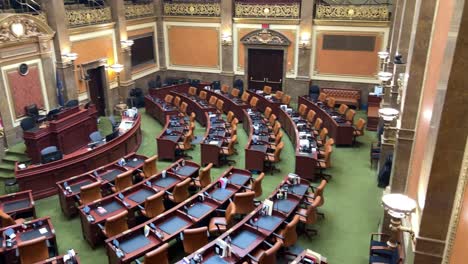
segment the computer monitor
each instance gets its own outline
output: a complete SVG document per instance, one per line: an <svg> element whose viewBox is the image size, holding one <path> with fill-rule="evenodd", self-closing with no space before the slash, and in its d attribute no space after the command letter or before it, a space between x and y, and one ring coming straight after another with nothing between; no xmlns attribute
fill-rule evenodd
<svg viewBox="0 0 468 264"><path fill-rule="evenodd" d="M59 150L45 154L42 154L41 157L41 162L42 164L46 164L54 161L61 160L63 156L61 151Z"/></svg>
<svg viewBox="0 0 468 264"><path fill-rule="evenodd" d="M119 130L117 129L115 130L111 133L107 135L106 135L105 139L107 143L108 142L118 137L119 135Z"/></svg>
<svg viewBox="0 0 468 264"><path fill-rule="evenodd" d="M378 96L380 96L383 92L383 87L381 86L375 86L374 89L374 94Z"/></svg>

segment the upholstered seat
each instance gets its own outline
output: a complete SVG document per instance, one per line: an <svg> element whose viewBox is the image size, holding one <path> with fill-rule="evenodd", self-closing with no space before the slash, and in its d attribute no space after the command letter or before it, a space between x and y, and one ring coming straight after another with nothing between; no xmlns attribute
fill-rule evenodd
<svg viewBox="0 0 468 264"><path fill-rule="evenodd" d="M101 189L101 182L98 181L81 187L80 190L80 198L79 202L81 205L90 203L94 201L102 198Z"/></svg>

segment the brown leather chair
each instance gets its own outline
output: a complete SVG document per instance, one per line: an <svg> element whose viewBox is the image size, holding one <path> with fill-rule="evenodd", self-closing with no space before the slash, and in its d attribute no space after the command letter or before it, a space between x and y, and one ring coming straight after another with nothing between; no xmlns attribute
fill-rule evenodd
<svg viewBox="0 0 468 264"><path fill-rule="evenodd" d="M133 175L133 171L129 170L118 175L115 179L115 184L113 188L112 186L112 191L115 192L119 192L133 185L133 181L132 177Z"/></svg>
<svg viewBox="0 0 468 264"><path fill-rule="evenodd" d="M190 130L184 135L182 142L178 142L177 146L176 147L177 150L180 151L180 156L184 158L193 158L185 153L187 152L185 151L191 150L192 148L191 140L193 139L193 132L194 131Z"/></svg>
<svg viewBox="0 0 468 264"><path fill-rule="evenodd" d="M264 86L263 91L264 93L269 95L269 93L270 95L272 91L272 87L268 86Z"/></svg>
<svg viewBox="0 0 468 264"><path fill-rule="evenodd" d="M325 102L327 98L327 94L326 94L322 92L321 91L317 100L324 103Z"/></svg>
<svg viewBox="0 0 468 264"><path fill-rule="evenodd" d="M285 228L278 233L283 237L283 246L287 248L288 247L292 246L296 243L298 236L297 237L296 227L299 222L300 218L300 216L296 214L291 221L287 224Z"/></svg>
<svg viewBox="0 0 468 264"><path fill-rule="evenodd" d="M325 144L325 145L322 146L323 149L319 149L318 152L318 156L322 158L325 154L325 150L326 150L328 146L333 146L334 144L335 143L333 138L328 138Z"/></svg>
<svg viewBox="0 0 468 264"><path fill-rule="evenodd" d="M241 99L244 103L248 103L249 98L249 94L247 92L243 92L242 97L241 95Z"/></svg>
<svg viewBox="0 0 468 264"><path fill-rule="evenodd" d="M281 129L281 124L277 121L273 127L272 134L270 134L269 138L270 142L275 142L276 140L277 134L278 136Z"/></svg>
<svg viewBox="0 0 468 264"><path fill-rule="evenodd" d="M190 114L189 121L190 122L192 123L195 122L196 116L195 112L193 112Z"/></svg>
<svg viewBox="0 0 468 264"><path fill-rule="evenodd" d="M257 106L258 102L258 98L254 97L252 97L250 101L250 105L252 109L253 108L255 109Z"/></svg>
<svg viewBox="0 0 468 264"><path fill-rule="evenodd" d="M205 91L201 91L199 94L199 98L203 100L206 100L207 98L207 92Z"/></svg>
<svg viewBox="0 0 468 264"><path fill-rule="evenodd" d="M209 163L207 166L200 170L200 172L198 176L191 184L191 185L196 187L199 189L201 189L207 187L211 182L211 168L213 167L213 163Z"/></svg>
<svg viewBox="0 0 468 264"><path fill-rule="evenodd" d="M334 97L329 97L328 100L327 105L328 107L333 109L335 108L336 100Z"/></svg>
<svg viewBox="0 0 468 264"><path fill-rule="evenodd" d="M3 228L9 226L18 224L22 224L26 221L23 219L14 219L9 215L4 212L5 211L0 210L1 227Z"/></svg>
<svg viewBox="0 0 468 264"><path fill-rule="evenodd" d="M323 121L321 118L316 118L315 122L314 123L313 130L315 131L313 131L315 136L318 136L319 132L320 131L322 127Z"/></svg>
<svg viewBox="0 0 468 264"><path fill-rule="evenodd" d="M222 233L226 231L228 227L230 227L232 223L233 217L236 213L236 205L232 201L228 206L225 211L225 216L223 217L215 217L211 218L209 225L209 229L208 227L210 233L216 233L214 232Z"/></svg>
<svg viewBox="0 0 468 264"><path fill-rule="evenodd" d="M216 98L218 97L212 96L211 96L209 100L209 105L214 106L215 106L218 99Z"/></svg>
<svg viewBox="0 0 468 264"><path fill-rule="evenodd" d="M175 107L179 108L180 107L181 99L179 96L176 96L174 99L173 103Z"/></svg>
<svg viewBox="0 0 468 264"><path fill-rule="evenodd" d="M271 153L275 151L277 146L279 145L281 141L283 136L283 132L280 130L276 136L274 142L270 144L267 150L267 151Z"/></svg>
<svg viewBox="0 0 468 264"><path fill-rule="evenodd" d="M221 161L230 165L234 164L237 162L234 160L228 160L227 158L230 156L234 155L236 152L234 145L236 144L237 140L237 135L233 135L227 146L221 147L219 155L220 153L221 157Z"/></svg>
<svg viewBox="0 0 468 264"><path fill-rule="evenodd" d="M271 247L267 249L259 248L258 249L254 251L253 256L258 260L257 264L276 264L277 262L277 253L281 248L283 245L283 241L279 239L277 239L275 243Z"/></svg>
<svg viewBox="0 0 468 264"><path fill-rule="evenodd" d="M185 116L187 114L187 110L188 104L186 102L182 102L179 109L181 113L181 115Z"/></svg>
<svg viewBox="0 0 468 264"><path fill-rule="evenodd" d="M106 237L109 238L119 234L127 230L128 230L128 226L127 221L128 212L126 211L122 211L122 212L118 214L108 218L106 220L103 232Z"/></svg>
<svg viewBox="0 0 468 264"><path fill-rule="evenodd" d="M263 193L262 182L265 176L266 175L262 172L259 176L252 180L252 181L249 187L251 190L255 192L255 198L260 197Z"/></svg>
<svg viewBox="0 0 468 264"><path fill-rule="evenodd" d="M79 202L81 205L90 203L94 201L102 198L101 189L101 183L102 182L98 181L93 183L80 187L80 198Z"/></svg>
<svg viewBox="0 0 468 264"><path fill-rule="evenodd" d="M188 94L192 96L196 96L197 90L197 88L195 87L191 87L193 86L189 87Z"/></svg>
<svg viewBox="0 0 468 264"><path fill-rule="evenodd" d="M354 121L354 117L356 112L354 111L356 110L350 109L349 109L346 114L345 117L346 123L350 125L352 125Z"/></svg>
<svg viewBox="0 0 468 264"><path fill-rule="evenodd" d="M307 114L306 119L309 124L313 124L315 119L316 113L314 110L309 110Z"/></svg>
<svg viewBox="0 0 468 264"><path fill-rule="evenodd" d="M300 104L298 110L299 115L302 117L306 116L307 108L307 106L303 104Z"/></svg>
<svg viewBox="0 0 468 264"><path fill-rule="evenodd" d="M322 207L325 201L324 198L324 190L328 182L326 180L322 180L318 187L311 186L311 187L313 191L313 195L312 196L307 198L309 203L311 204L315 203L314 202L315 197L321 197L320 201L317 205L317 207ZM324 218L324 213L322 213L317 210L317 215L318 215Z"/></svg>
<svg viewBox="0 0 468 264"><path fill-rule="evenodd" d="M208 243L208 227L204 226L206 227L202 227L190 229L185 229L183 232L183 244L184 250L186 254L190 254L196 251Z"/></svg>
<svg viewBox="0 0 468 264"><path fill-rule="evenodd" d="M34 239L23 242L18 243L18 248L20 260L21 264L31 264L43 261L49 259L49 253L47 243L47 237L39 237Z"/></svg>
<svg viewBox="0 0 468 264"><path fill-rule="evenodd" d="M146 217L147 218L153 218L157 216L165 211L164 202L164 192L161 191L157 193L146 198L144 204L144 209L141 210L142 215Z"/></svg>
<svg viewBox="0 0 468 264"><path fill-rule="evenodd" d="M236 213L242 215L246 215L253 211L255 208L254 200L255 196L256 195L254 191L245 191L247 192L235 193L233 201L236 206Z"/></svg>
<svg viewBox="0 0 468 264"><path fill-rule="evenodd" d="M173 100L173 96L169 94L167 95L166 95L164 100L167 104L171 104Z"/></svg>
<svg viewBox="0 0 468 264"><path fill-rule="evenodd" d="M159 156L155 155L145 160L144 163L142 170L143 170L143 173L141 174L140 175L145 178L148 178L156 174L157 174L157 162L156 164L158 157Z"/></svg>
<svg viewBox="0 0 468 264"><path fill-rule="evenodd" d="M225 94L229 93L229 86L225 85L222 85L221 90L221 92Z"/></svg>
<svg viewBox="0 0 468 264"><path fill-rule="evenodd" d="M338 113L342 115L346 115L345 114L349 107L345 104L341 104L338 110Z"/></svg>
<svg viewBox="0 0 468 264"><path fill-rule="evenodd" d="M270 117L272 113L272 109L270 107L266 107L264 112L264 116L267 121Z"/></svg>
<svg viewBox="0 0 468 264"><path fill-rule="evenodd" d="M277 101L281 101L281 100L284 94L283 92L278 90L278 92L277 90L275 94L275 98Z"/></svg>
<svg viewBox="0 0 468 264"><path fill-rule="evenodd" d="M289 105L289 104L291 100L291 96L289 95L283 95L282 100L282 104L284 104Z"/></svg>
<svg viewBox="0 0 468 264"><path fill-rule="evenodd" d="M216 106L217 110L221 113L223 113L224 101L222 100L218 100L216 104Z"/></svg>
<svg viewBox="0 0 468 264"><path fill-rule="evenodd" d="M231 124L229 123L231 123L235 116L233 112L232 111L228 111L228 113L226 119L227 123Z"/></svg>
<svg viewBox="0 0 468 264"><path fill-rule="evenodd" d="M332 176L327 174L323 173L323 169L324 170L331 167L331 160L332 146L326 146L324 154L323 159L318 159L315 167L319 169L319 177L328 181L332 178Z"/></svg>
<svg viewBox="0 0 468 264"><path fill-rule="evenodd" d="M168 199L174 203L178 204L178 203L182 202L191 196L188 190L189 187L191 182L191 178L187 177L186 179L179 183L175 185L175 186L172 192L168 195Z"/></svg>
<svg viewBox="0 0 468 264"><path fill-rule="evenodd" d="M168 253L169 245L170 244L166 243L154 250L150 252L145 254L144 260L143 264L169 264L169 258Z"/></svg>
<svg viewBox="0 0 468 264"><path fill-rule="evenodd" d="M271 114L268 120L269 126L270 129L273 130L273 128L277 119L277 116L275 114Z"/></svg>
<svg viewBox="0 0 468 264"><path fill-rule="evenodd" d="M359 118L355 127L353 134L354 138L353 139L353 144L357 143L356 142L356 138L364 135L364 129L366 122L363 118Z"/></svg>
<svg viewBox="0 0 468 264"><path fill-rule="evenodd" d="M307 206L307 208L302 208L297 211L297 215L301 216L300 217L299 220L301 224L299 229L300 233L306 235L309 239L313 235L317 235L317 230L307 228L307 225L312 225L316 223L317 221L317 208L319 203L320 205L322 197L318 196L316 196L312 204Z"/></svg>
<svg viewBox="0 0 468 264"><path fill-rule="evenodd" d="M240 90L236 88L233 88L231 91L231 95L234 97L238 97L240 93Z"/></svg>
<svg viewBox="0 0 468 264"><path fill-rule="evenodd" d="M274 164L280 162L281 158L280 159L281 152L284 147L284 142L281 141L276 147L274 153L267 153L265 156L265 164L267 168L268 171L269 169L272 175L275 171L279 172L280 170L274 166Z"/></svg>
<svg viewBox="0 0 468 264"><path fill-rule="evenodd" d="M324 146L326 142L326 139L328 135L328 129L325 127L320 131L318 139L316 139L316 144L317 142L318 147Z"/></svg>

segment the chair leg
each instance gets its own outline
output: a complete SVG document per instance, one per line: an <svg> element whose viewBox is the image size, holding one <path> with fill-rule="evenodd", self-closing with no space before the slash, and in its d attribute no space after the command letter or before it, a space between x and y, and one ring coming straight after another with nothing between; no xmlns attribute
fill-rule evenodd
<svg viewBox="0 0 468 264"><path fill-rule="evenodd" d="M324 213L320 212L316 212L318 213L316 214L324 219L325 217Z"/></svg>
<svg viewBox="0 0 468 264"><path fill-rule="evenodd" d="M308 228L307 227L305 223L300 222L300 224L298 226L298 231L306 236L309 240L314 236L318 235L318 231L314 229Z"/></svg>

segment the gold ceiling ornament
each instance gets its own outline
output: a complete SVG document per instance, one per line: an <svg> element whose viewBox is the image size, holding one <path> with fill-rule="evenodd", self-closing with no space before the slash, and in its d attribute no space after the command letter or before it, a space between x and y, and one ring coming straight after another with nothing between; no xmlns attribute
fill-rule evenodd
<svg viewBox="0 0 468 264"><path fill-rule="evenodd" d="M25 40L30 38L37 37L48 36L52 37L54 33L51 28L37 17L32 15L14 14L2 14L0 17L0 43L12 42L16 42Z"/></svg>
<svg viewBox="0 0 468 264"><path fill-rule="evenodd" d="M291 18L291 19L300 17L300 3L284 4L253 4L235 3L235 18L243 18L247 17L254 18L258 17L259 18Z"/></svg>
<svg viewBox="0 0 468 264"><path fill-rule="evenodd" d="M261 30L256 30L246 35L242 38L241 37L241 42L245 45L267 45L284 46L288 46L292 43L291 42L287 37L280 33L280 32L268 29L259 29Z"/></svg>
<svg viewBox="0 0 468 264"><path fill-rule="evenodd" d="M221 10L220 3L164 3L164 15L169 16L198 16L219 17L221 14Z"/></svg>
<svg viewBox="0 0 468 264"><path fill-rule="evenodd" d="M104 7L102 8L76 9L70 10L66 10L66 18L68 23L68 27L72 28L75 27L105 23L111 22L112 20L110 7Z"/></svg>
<svg viewBox="0 0 468 264"><path fill-rule="evenodd" d="M153 16L155 15L154 5L152 4L127 4L129 5L125 5L125 15L127 19L131 19L138 18Z"/></svg>
<svg viewBox="0 0 468 264"><path fill-rule="evenodd" d="M316 5L316 19L331 20L357 20L380 21L389 21L389 6L385 5L325 5Z"/></svg>

